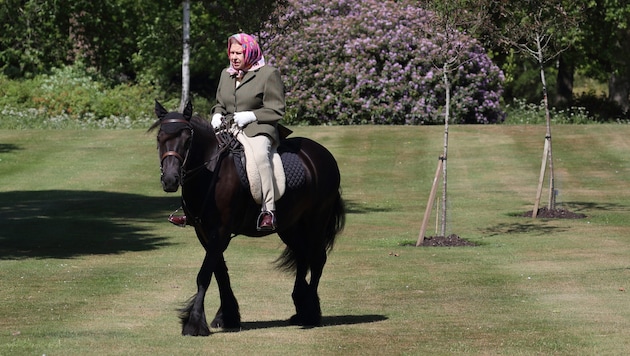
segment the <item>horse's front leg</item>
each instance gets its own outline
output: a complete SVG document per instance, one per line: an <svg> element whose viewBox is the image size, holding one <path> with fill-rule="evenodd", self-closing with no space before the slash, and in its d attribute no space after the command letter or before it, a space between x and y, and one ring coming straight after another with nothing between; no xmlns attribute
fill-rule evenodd
<svg viewBox="0 0 630 356"><path fill-rule="evenodd" d="M206 319L204 308L204 302L206 293L211 281L213 271L217 263L217 255L206 252L204 260L197 277L197 292L189 301L186 307L180 310L180 317L182 325L182 335L199 336L206 336L210 335L210 331Z"/></svg>
<svg viewBox="0 0 630 356"><path fill-rule="evenodd" d="M239 305L231 287L228 271L228 269L222 254L221 257L217 263L214 274L216 279L219 290L221 303L214 319L210 325L214 328L223 328L227 329L240 330L241 324L241 318L239 310Z"/></svg>

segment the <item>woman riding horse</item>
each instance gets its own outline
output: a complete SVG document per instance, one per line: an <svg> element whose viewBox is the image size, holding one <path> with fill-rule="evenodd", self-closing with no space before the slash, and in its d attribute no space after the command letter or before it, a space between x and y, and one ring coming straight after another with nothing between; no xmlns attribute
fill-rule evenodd
<svg viewBox="0 0 630 356"><path fill-rule="evenodd" d="M279 71L274 67L265 64L265 59L257 42L251 35L240 33L232 36L228 39L227 49L230 62L229 67L221 73L216 95L217 104L212 108L212 117L211 124L215 130L220 128L225 117L231 114L238 129L237 138L242 144L250 147L249 152L253 152L254 156L249 158L255 161L259 172L262 192L262 205L257 228L261 231L272 231L276 229L275 202L272 152L278 145L280 139L277 127L278 121L283 118L285 111L285 103L284 88ZM169 220L175 224L183 226L186 222L185 217L177 217L173 216Z"/></svg>

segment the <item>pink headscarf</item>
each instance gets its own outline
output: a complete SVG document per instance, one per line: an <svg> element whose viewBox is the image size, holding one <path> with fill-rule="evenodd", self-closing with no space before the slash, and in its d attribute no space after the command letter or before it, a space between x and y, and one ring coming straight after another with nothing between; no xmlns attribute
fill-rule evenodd
<svg viewBox="0 0 630 356"><path fill-rule="evenodd" d="M231 36L228 40L228 55L229 57L230 46L235 42L239 44L243 47L244 55L244 62L246 70L244 71L255 70L265 65L265 60L261 50L256 40L250 35L244 33L240 33ZM232 75L242 74L241 71L234 69L230 62L230 67L226 70Z"/></svg>

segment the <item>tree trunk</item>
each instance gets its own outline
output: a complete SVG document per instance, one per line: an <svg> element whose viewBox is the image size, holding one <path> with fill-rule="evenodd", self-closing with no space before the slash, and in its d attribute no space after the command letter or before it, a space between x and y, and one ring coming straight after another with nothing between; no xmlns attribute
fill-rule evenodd
<svg viewBox="0 0 630 356"><path fill-rule="evenodd" d="M568 53L564 53L559 56L558 69L556 85L556 91L555 104L562 107L566 107L570 106L573 100L574 67L575 66L566 59Z"/></svg>
<svg viewBox="0 0 630 356"><path fill-rule="evenodd" d="M624 75L617 73L612 73L609 82L609 99L614 102L621 107L624 113L628 111L630 108L629 96L630 92L630 75Z"/></svg>
<svg viewBox="0 0 630 356"><path fill-rule="evenodd" d="M446 227L447 205L447 171L448 137L450 110L450 83L448 77L448 62L445 62L443 69L443 80L445 87L446 96L445 103L444 134L444 143L442 159L442 177L443 181L442 204L441 235L442 236L446 236Z"/></svg>
<svg viewBox="0 0 630 356"><path fill-rule="evenodd" d="M548 156L549 178L549 192L548 209L551 210L555 209L555 181L553 161L552 143L551 128L551 120L550 116L548 98L546 81L545 76L544 67L542 62L540 62L540 71L541 79L543 86L543 101L545 106L546 122L546 134L545 139L548 140Z"/></svg>
<svg viewBox="0 0 630 356"><path fill-rule="evenodd" d="M190 54L190 0L184 0L182 4L183 10L183 43L182 66L182 93L179 111L182 113L189 99L190 93L190 70L189 66Z"/></svg>
<svg viewBox="0 0 630 356"><path fill-rule="evenodd" d="M546 124L545 146L548 150L547 154L543 154L543 164L547 163L549 168L549 194L548 209L555 209L555 193L554 195L555 188L552 147L551 122L548 99L546 79L544 69L544 61L543 50L541 41L541 37L537 37L537 59L540 69L540 76L542 84L543 98L543 104L545 108ZM538 206L540 199L542 189L538 189L537 193L536 202L531 217L536 218Z"/></svg>
<svg viewBox="0 0 630 356"><path fill-rule="evenodd" d="M617 62L615 70L612 73L609 80L609 99L614 102L627 114L630 109L630 100L629 96L630 92L630 64L628 48L630 48L630 30L626 29L623 33L620 33L615 44L615 48L617 48Z"/></svg>

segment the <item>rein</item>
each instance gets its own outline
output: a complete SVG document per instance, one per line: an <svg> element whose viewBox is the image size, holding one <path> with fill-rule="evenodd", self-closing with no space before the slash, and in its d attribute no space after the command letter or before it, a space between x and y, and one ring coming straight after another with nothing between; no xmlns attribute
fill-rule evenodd
<svg viewBox="0 0 630 356"><path fill-rule="evenodd" d="M237 141L235 135L228 132L227 128L223 128L225 129L215 132L218 143L218 150L206 161L197 167L190 169L185 168L190 149L186 151L185 157L173 150L164 152L161 157L160 165L162 166L162 162L169 157L174 157L180 161L181 167L182 178L180 182L180 186L183 186L187 180L191 178L203 168L206 168L213 161L218 160L220 156L226 152ZM185 124L187 129L191 130L191 137L194 137L194 131L189 121L185 119L176 118L174 119L165 119L160 122L160 126L165 124L176 123Z"/></svg>
<svg viewBox="0 0 630 356"><path fill-rule="evenodd" d="M215 132L216 137L218 142L218 150L206 161L200 165L192 169L188 170L184 169L184 165L182 162L182 180L179 184L183 186L186 180L192 177L203 168L207 168L210 162L217 160L217 168L220 162L220 158L232 145L236 140L236 136L224 131L219 132Z"/></svg>
<svg viewBox="0 0 630 356"><path fill-rule="evenodd" d="M200 216L203 216L208 200L215 188L219 170L225 153L230 151L235 145L235 142L238 142L235 135L231 133L226 129L215 131L215 135L218 142L218 148L214 154L207 160L200 165L191 169L187 169L186 166L190 152L190 147L186 152L184 157L176 151L167 151L162 154L160 166L164 160L169 157L175 157L180 161L181 167L181 178L179 183L182 187L204 168L208 169L209 163L216 161L215 169L208 186L208 190L204 199L200 213L196 216L191 217L195 224L201 224ZM174 123L186 124L186 129L191 130L191 140L193 139L194 130L189 121L184 119L165 119L159 125ZM187 205L182 196L182 204Z"/></svg>

